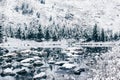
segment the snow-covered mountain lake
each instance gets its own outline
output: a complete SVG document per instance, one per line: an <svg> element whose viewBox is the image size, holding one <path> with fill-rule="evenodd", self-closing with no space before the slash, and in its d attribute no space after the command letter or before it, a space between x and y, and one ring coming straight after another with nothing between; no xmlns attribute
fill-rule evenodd
<svg viewBox="0 0 120 80"><path fill-rule="evenodd" d="M0 80L120 80L120 0L0 0Z"/></svg>
<svg viewBox="0 0 120 80"><path fill-rule="evenodd" d="M16 50L12 52L9 52L5 49L0 49L1 54L0 59L0 71L1 77L0 75L0 80L86 80L92 77L92 67L97 64L96 63L97 57L100 57L102 53L103 54L104 54L113 48L109 47L76 47L58 48L44 48L40 47L34 48L33 46L33 48L21 50Z"/></svg>

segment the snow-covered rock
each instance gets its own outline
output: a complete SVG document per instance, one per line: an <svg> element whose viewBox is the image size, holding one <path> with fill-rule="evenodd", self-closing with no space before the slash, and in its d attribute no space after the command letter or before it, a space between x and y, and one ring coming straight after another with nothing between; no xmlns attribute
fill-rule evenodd
<svg viewBox="0 0 120 80"><path fill-rule="evenodd" d="M21 63L27 63L31 62L35 60L34 58L28 58L23 60L22 59Z"/></svg>
<svg viewBox="0 0 120 80"><path fill-rule="evenodd" d="M32 57L36 60L42 59L40 57L36 56Z"/></svg>
<svg viewBox="0 0 120 80"><path fill-rule="evenodd" d="M36 66L42 66L44 64L40 61L38 60L34 62L33 65Z"/></svg>
<svg viewBox="0 0 120 80"><path fill-rule="evenodd" d="M21 63L21 66L28 67L32 67L32 64L28 63Z"/></svg>
<svg viewBox="0 0 120 80"><path fill-rule="evenodd" d="M44 80L47 76L45 72L42 72L38 74L33 77L35 79L43 79L44 77Z"/></svg>
<svg viewBox="0 0 120 80"><path fill-rule="evenodd" d="M17 55L16 53L8 53L2 56L6 57L13 57Z"/></svg>
<svg viewBox="0 0 120 80"><path fill-rule="evenodd" d="M20 75L24 75L28 73L28 69L24 68L26 69L23 68L22 69L18 69L16 70L15 68L16 73Z"/></svg>
<svg viewBox="0 0 120 80"><path fill-rule="evenodd" d="M78 67L73 70L74 74L79 75L83 72L90 70L87 68L80 68Z"/></svg>
<svg viewBox="0 0 120 80"><path fill-rule="evenodd" d="M60 66L66 63L69 63L66 61L60 61L55 63L56 65L60 65Z"/></svg>
<svg viewBox="0 0 120 80"><path fill-rule="evenodd" d="M84 49L81 47L69 47L65 49L67 55L71 56L72 55L82 55L84 53Z"/></svg>
<svg viewBox="0 0 120 80"><path fill-rule="evenodd" d="M76 65L74 64L66 63L62 65L61 68L62 69L72 69L76 67Z"/></svg>
<svg viewBox="0 0 120 80"><path fill-rule="evenodd" d="M6 68L1 74L1 75L8 76L14 76L15 74L12 69L8 68Z"/></svg>
<svg viewBox="0 0 120 80"><path fill-rule="evenodd" d="M21 53L27 54L31 53L31 50L30 49L27 49L20 52Z"/></svg>
<svg viewBox="0 0 120 80"><path fill-rule="evenodd" d="M15 68L21 67L21 64L18 62L14 62L13 64L12 62L12 67Z"/></svg>
<svg viewBox="0 0 120 80"><path fill-rule="evenodd" d="M55 64L55 61L51 60L50 61L49 59L48 64Z"/></svg>
<svg viewBox="0 0 120 80"><path fill-rule="evenodd" d="M11 68L12 66L12 64L10 63L6 63L0 66L5 69L6 68Z"/></svg>

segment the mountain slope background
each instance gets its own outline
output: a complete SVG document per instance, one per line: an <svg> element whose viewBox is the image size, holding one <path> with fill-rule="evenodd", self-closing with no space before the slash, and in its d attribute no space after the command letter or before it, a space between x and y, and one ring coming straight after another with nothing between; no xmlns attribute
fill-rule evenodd
<svg viewBox="0 0 120 80"><path fill-rule="evenodd" d="M11 24L15 25L20 24L24 24L24 23L28 25L30 21L36 21L42 25L45 26L47 26L54 23L59 25L62 26L64 25L68 27L72 27L78 25L84 27L84 26L89 27L93 26L94 24L98 24L99 27L114 29L114 31L115 31L119 30L120 20L120 1L118 0L63 0L65 1L61 0L40 0L0 0L0 7L1 23L2 21L6 24L5 25Z"/></svg>

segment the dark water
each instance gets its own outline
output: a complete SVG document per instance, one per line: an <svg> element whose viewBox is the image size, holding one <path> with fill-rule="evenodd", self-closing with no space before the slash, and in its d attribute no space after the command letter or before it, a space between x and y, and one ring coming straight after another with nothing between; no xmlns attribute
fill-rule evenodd
<svg viewBox="0 0 120 80"><path fill-rule="evenodd" d="M90 59L94 60L94 58L96 55L100 55L107 52L112 49L109 47L96 47L92 48L88 47L83 47L84 51L85 51L83 55L74 56L70 57L68 56L64 53L62 53L62 50L64 49L58 48L31 48L31 51L41 52L42 51L46 53L46 54L41 56L36 53L28 54L30 55L20 54L21 53L16 51L17 56L11 57L7 57L7 59L4 57L1 58L0 65L1 63L0 68L1 72L0 73L1 73L0 80L36 80L32 78L34 77L33 76L40 73L41 72L45 72L47 76L47 78L43 79L37 79L40 80L85 80L88 76L87 77L87 72L82 73L79 75L74 74L73 70L64 70L60 69L61 65L56 65L55 62L63 61L70 62L72 64L76 64L78 67L84 64L86 65L85 61L89 61ZM32 65L28 67L21 66L15 67L12 66L13 63L18 62L18 63L22 60L26 59L27 58L32 58L36 56L37 56L41 59L38 61L40 61L44 64L41 66L34 66L34 61L30 63ZM23 74L19 74L15 73L17 74L10 76L12 75L4 75L3 77L2 72L2 71L6 69L7 68L9 68L13 70L18 69L26 68L29 71ZM48 63L51 61L55 61L54 62L53 64ZM5 65L8 63L10 63L10 66L7 66ZM3 53L2 57L4 55ZM5 66L7 67L2 67ZM2 54L2 51L1 52ZM94 62L93 63L94 65Z"/></svg>

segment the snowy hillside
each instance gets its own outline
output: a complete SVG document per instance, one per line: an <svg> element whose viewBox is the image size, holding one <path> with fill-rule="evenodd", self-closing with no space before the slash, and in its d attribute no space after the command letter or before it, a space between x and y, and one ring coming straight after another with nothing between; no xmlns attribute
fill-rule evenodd
<svg viewBox="0 0 120 80"><path fill-rule="evenodd" d="M118 0L63 0L45 0L45 3L44 0L0 0L0 10L2 17L3 21L5 21L5 25L9 24L10 23L15 24L15 25L19 23L23 24L24 23L29 24L30 21L36 21L40 23L44 26L47 26L54 23L57 24L59 24L61 26L65 25L69 27L72 26L78 25L83 26L92 26L96 23L101 27L107 28L109 27L111 29L116 28L113 30L118 30L120 23L119 25L120 18L120 14L119 16L120 10L120 1Z"/></svg>

